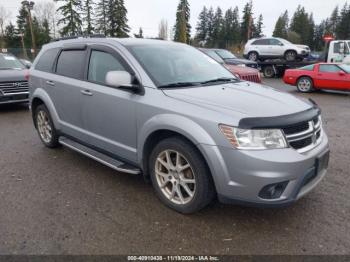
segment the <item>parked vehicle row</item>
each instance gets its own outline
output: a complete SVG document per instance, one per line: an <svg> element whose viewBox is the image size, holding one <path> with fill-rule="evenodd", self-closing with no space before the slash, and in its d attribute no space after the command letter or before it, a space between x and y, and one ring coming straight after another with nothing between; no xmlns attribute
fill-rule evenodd
<svg viewBox="0 0 350 262"><path fill-rule="evenodd" d="M214 60L193 47L173 42L141 39L81 38L51 43L43 47L30 70L30 105L35 127L42 142L48 147L52 148L63 145L119 171L141 175L151 180L157 196L167 206L183 213L192 213L206 206L215 198L226 203L234 202L264 206L282 206L292 203L312 190L326 174L329 156L328 138L323 129L320 110L313 102L299 99L291 95L258 84L241 81Z"/></svg>
<svg viewBox="0 0 350 262"><path fill-rule="evenodd" d="M261 76L259 70L255 69L258 65L254 62L250 62L249 60L235 58L231 58L235 56L231 52L226 50L216 49L208 49L200 48L201 51L209 56L229 70L232 74L236 75L240 79L252 82L261 83ZM229 59L223 59L222 56L227 57L232 57ZM250 65L249 67L245 65ZM232 54L232 56L228 55Z"/></svg>
<svg viewBox="0 0 350 262"><path fill-rule="evenodd" d="M27 66L17 58L11 54L5 53L0 53L0 104L20 103L24 103L29 101L29 94L27 76L27 72L28 66Z"/></svg>

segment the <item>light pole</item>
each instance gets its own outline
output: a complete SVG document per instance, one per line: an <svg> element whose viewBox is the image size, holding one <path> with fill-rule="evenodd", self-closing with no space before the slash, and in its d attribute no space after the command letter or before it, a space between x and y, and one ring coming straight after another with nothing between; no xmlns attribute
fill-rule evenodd
<svg viewBox="0 0 350 262"><path fill-rule="evenodd" d="M32 21L31 10L33 10L34 4L34 2L32 1L24 0L23 2L22 0L22 5L27 8L28 14L28 19L30 27L32 42L32 46L34 57L36 54L36 47L35 36L34 34Z"/></svg>

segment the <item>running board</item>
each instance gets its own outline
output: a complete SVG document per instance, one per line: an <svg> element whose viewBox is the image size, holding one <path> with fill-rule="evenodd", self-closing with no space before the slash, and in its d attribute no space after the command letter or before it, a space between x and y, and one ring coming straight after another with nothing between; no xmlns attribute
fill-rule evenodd
<svg viewBox="0 0 350 262"><path fill-rule="evenodd" d="M117 171L132 174L140 174L141 170L108 156L93 149L83 145L70 139L66 137L60 137L59 139L59 143L73 150L82 154L103 164Z"/></svg>

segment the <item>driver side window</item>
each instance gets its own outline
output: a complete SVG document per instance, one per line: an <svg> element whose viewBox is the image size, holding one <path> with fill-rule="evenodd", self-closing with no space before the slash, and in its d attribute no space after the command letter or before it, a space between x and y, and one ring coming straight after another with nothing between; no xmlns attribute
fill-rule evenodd
<svg viewBox="0 0 350 262"><path fill-rule="evenodd" d="M105 84L105 82L106 74L110 71L127 71L120 61L116 58L110 54L105 52L96 50L92 50L89 63L88 80L89 81L98 83Z"/></svg>

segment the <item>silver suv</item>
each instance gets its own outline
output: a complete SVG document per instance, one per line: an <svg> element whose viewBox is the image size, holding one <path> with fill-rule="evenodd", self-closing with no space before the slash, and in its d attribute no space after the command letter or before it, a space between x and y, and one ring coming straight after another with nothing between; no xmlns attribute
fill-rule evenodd
<svg viewBox="0 0 350 262"><path fill-rule="evenodd" d="M305 45L297 45L293 44L286 40L281 38L261 38L257 39L253 39L249 40L245 46L244 53L244 57L250 60L255 61L269 59L283 58L287 61L295 61L298 59L302 59L306 57L310 54L310 48Z"/></svg>
<svg viewBox="0 0 350 262"><path fill-rule="evenodd" d="M165 205L183 213L190 213L200 210L217 197L220 201L268 206L279 206L289 204L303 196L316 186L326 173L329 155L328 139L323 130L319 108L313 103L267 87L238 80L228 71L214 60L192 47L182 44L164 41L136 39L82 38L51 43L43 47L30 70L30 102L34 123L42 142L48 147L66 146L119 171L134 174L141 174L152 181L156 194Z"/></svg>

